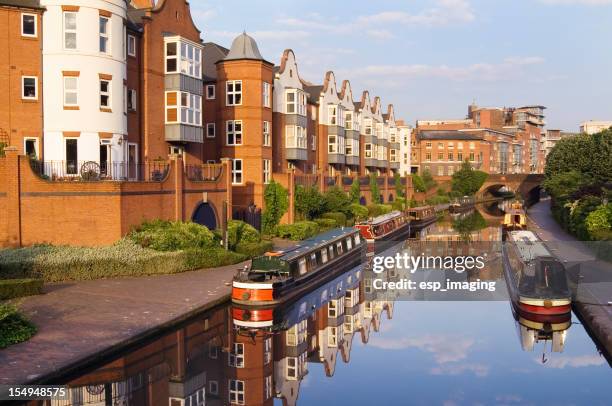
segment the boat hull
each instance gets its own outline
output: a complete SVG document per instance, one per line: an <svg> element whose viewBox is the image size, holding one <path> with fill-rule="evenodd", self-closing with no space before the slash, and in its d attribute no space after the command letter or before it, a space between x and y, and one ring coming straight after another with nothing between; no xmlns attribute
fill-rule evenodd
<svg viewBox="0 0 612 406"><path fill-rule="evenodd" d="M418 231L436 222L437 218L436 216L432 216L424 219L416 220L411 220L410 225L411 231Z"/></svg>

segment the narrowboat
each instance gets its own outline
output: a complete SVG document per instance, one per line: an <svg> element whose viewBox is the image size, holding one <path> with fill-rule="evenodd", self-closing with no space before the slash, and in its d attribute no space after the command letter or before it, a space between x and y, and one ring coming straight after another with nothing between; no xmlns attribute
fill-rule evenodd
<svg viewBox="0 0 612 406"><path fill-rule="evenodd" d="M552 322L556 316L561 317L571 312L571 294L564 265L558 259L554 257L533 232L524 230L508 231L506 241L502 245L503 268L509 294L514 308L521 317L532 319L537 318L547 318Z"/></svg>
<svg viewBox="0 0 612 406"><path fill-rule="evenodd" d="M269 252L252 260L250 267L240 270L234 278L232 284L232 302L236 304L259 306L272 306L293 299L315 285L333 276L342 270L356 266L362 262L362 255L367 244L356 228L338 228L303 241L289 248L279 251Z"/></svg>
<svg viewBox="0 0 612 406"><path fill-rule="evenodd" d="M373 244L384 242L392 243L408 237L410 232L410 225L406 215L399 211L392 211L392 212L373 218L367 221L356 224L355 226L359 231L361 235L368 243L368 254L374 254L374 249ZM376 248L376 252L385 248L381 246Z"/></svg>
<svg viewBox="0 0 612 406"><path fill-rule="evenodd" d="M449 213L453 214L466 212L473 209L475 205L474 199L468 196L464 196L455 200L449 205Z"/></svg>
<svg viewBox="0 0 612 406"><path fill-rule="evenodd" d="M517 201L511 203L507 213L505 213L503 222L502 226L504 230L520 230L525 229L526 225L526 214L524 210L521 202Z"/></svg>
<svg viewBox="0 0 612 406"><path fill-rule="evenodd" d="M437 220L437 217L435 209L433 206L424 206L420 207L409 208L407 211L408 219L412 230L419 230L433 223Z"/></svg>
<svg viewBox="0 0 612 406"><path fill-rule="evenodd" d="M550 351L559 353L563 352L568 330L571 326L571 314L569 313L553 321L545 321L538 318L527 318L519 316L513 309L513 314L515 321L517 333L521 344L522 351L533 351L538 343L544 343L544 349L546 349L546 345L550 340L551 344Z"/></svg>

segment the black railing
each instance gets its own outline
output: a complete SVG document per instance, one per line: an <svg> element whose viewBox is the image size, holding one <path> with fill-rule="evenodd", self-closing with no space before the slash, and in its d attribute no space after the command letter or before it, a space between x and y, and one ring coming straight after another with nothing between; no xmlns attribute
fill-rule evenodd
<svg viewBox="0 0 612 406"><path fill-rule="evenodd" d="M185 170L187 178L192 181L217 181L220 177L223 171L223 167L222 164L203 164L199 165L186 165Z"/></svg>
<svg viewBox="0 0 612 406"><path fill-rule="evenodd" d="M385 184L385 178L383 177L378 177L377 180L378 185L381 186Z"/></svg>
<svg viewBox="0 0 612 406"><path fill-rule="evenodd" d="M326 176L325 178L325 182L326 186L335 186L336 184L336 178L331 176Z"/></svg>
<svg viewBox="0 0 612 406"><path fill-rule="evenodd" d="M33 171L40 177L47 180L56 181L141 181L160 182L164 180L168 174L169 170L169 164L164 161L149 161L142 163L129 162L79 161L75 160L57 161L50 161L30 160L30 165Z"/></svg>
<svg viewBox="0 0 612 406"><path fill-rule="evenodd" d="M348 186L352 185L353 181L353 178L349 176L344 176L343 175L342 180L343 185Z"/></svg>
<svg viewBox="0 0 612 406"><path fill-rule="evenodd" d="M368 176L363 176L359 178L359 181L360 185L364 186L369 185L370 181L370 177Z"/></svg>
<svg viewBox="0 0 612 406"><path fill-rule="evenodd" d="M305 187L309 187L316 186L318 181L318 175L295 175L294 180L295 184L298 185Z"/></svg>

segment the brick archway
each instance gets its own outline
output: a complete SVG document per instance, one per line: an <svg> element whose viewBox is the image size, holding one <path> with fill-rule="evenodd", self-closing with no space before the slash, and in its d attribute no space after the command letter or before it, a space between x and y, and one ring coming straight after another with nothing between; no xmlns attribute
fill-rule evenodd
<svg viewBox="0 0 612 406"><path fill-rule="evenodd" d="M191 216L191 220L195 223L205 226L211 230L217 229L219 223L218 218L217 211L214 206L211 202L207 202L199 201L196 205Z"/></svg>

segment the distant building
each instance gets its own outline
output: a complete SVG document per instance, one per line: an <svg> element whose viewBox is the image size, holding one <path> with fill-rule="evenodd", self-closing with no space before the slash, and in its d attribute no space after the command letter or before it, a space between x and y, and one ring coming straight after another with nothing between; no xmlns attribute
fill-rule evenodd
<svg viewBox="0 0 612 406"><path fill-rule="evenodd" d="M610 128L612 127L612 121L598 121L590 120L584 122L580 124L580 132L588 134L594 134Z"/></svg>
<svg viewBox="0 0 612 406"><path fill-rule="evenodd" d="M558 141L564 138L578 135L578 133L573 132L569 132L558 130L548 130L542 134L542 147L545 157L547 156Z"/></svg>
<svg viewBox="0 0 612 406"><path fill-rule="evenodd" d="M411 168L412 139L412 133L413 131L411 125L406 125L403 120L399 120L396 122L399 132L399 141L400 145L399 152L399 161L400 159L399 173L403 176L412 173Z"/></svg>

